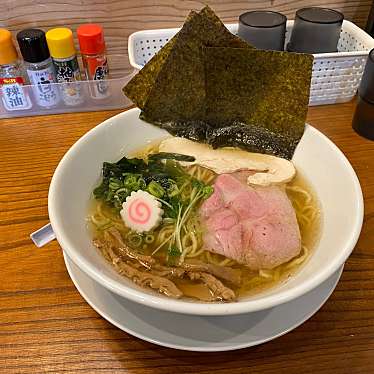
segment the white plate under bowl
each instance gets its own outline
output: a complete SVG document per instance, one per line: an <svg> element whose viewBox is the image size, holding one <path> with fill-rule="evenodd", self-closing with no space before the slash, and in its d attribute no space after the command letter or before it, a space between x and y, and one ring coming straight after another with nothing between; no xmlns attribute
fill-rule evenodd
<svg viewBox="0 0 374 374"><path fill-rule="evenodd" d="M318 311L327 300L334 290L343 271L343 266L329 278L319 286L305 295L276 307L263 311L231 316L223 316L203 317L163 311L147 307L119 296L100 285L78 268L64 252L65 263L71 279L82 296L94 310L108 321L120 329L136 337L152 343L171 348L185 350L210 352L234 350L254 346L274 339L296 328Z"/></svg>
<svg viewBox="0 0 374 374"><path fill-rule="evenodd" d="M120 157L145 146L148 142L158 140L170 135L166 132L139 119L139 109L131 109L105 121L90 131L75 143L65 155L57 167L51 182L48 200L49 217L57 239L63 249L78 267L96 281L109 290L132 301L154 308L186 314L224 316L258 311L273 307L300 297L321 284L342 266L354 248L360 232L363 218L363 200L360 185L352 167L341 151L325 136L310 125L306 125L305 132L294 154L293 161L297 168L308 180L314 188L322 206L323 218L323 227L319 243L310 258L301 270L284 282L255 295L244 297L234 303L213 303L191 302L183 299L177 300L158 295L136 285L130 280L118 274L92 243L92 233L88 230L86 222L92 189L99 183L103 161L117 161Z"/></svg>

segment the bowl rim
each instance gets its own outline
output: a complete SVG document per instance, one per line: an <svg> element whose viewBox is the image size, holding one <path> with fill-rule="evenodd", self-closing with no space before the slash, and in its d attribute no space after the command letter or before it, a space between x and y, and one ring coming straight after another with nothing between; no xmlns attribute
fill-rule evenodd
<svg viewBox="0 0 374 374"><path fill-rule="evenodd" d="M156 294L152 295L129 287L101 273L83 256L76 250L66 231L62 229L61 220L56 206L59 184L63 176L64 169L79 151L81 146L88 142L92 136L113 121L121 117L127 117L136 112L140 113L139 108L133 108L109 118L94 127L77 140L61 159L53 175L50 185L48 196L48 211L51 224L59 244L77 266L97 282L116 294L138 303L158 309L180 313L205 316L233 315L264 310L287 302L307 293L329 278L347 259L353 250L359 237L363 221L364 209L362 190L356 173L342 151L324 134L307 123L305 131L312 131L323 139L338 155L350 175L357 200L357 214L349 238L337 257L327 266L323 267L321 271L312 276L306 281L287 290L282 291L278 294L265 296L260 300L248 300L231 303L205 303L171 299Z"/></svg>

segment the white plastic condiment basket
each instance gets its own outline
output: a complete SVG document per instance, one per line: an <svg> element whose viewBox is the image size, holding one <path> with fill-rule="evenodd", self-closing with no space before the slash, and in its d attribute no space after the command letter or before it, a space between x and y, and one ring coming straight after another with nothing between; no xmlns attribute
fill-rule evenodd
<svg viewBox="0 0 374 374"><path fill-rule="evenodd" d="M374 39L364 31L350 21L344 20L338 45L338 53L332 53L314 54L314 58L312 80L309 105L318 105L339 103L346 102L352 99L356 93L365 65L369 51L374 48ZM180 29L178 28L170 29L145 30L136 32L129 36L128 47L130 64L135 68L140 70ZM288 43L292 29L294 21L290 20L287 24L286 38L285 45ZM237 34L238 24L226 24L226 26L233 34Z"/></svg>

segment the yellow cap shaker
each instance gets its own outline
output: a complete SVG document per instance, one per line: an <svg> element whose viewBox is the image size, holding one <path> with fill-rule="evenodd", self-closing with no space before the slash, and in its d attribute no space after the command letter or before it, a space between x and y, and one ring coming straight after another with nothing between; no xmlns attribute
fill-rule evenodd
<svg viewBox="0 0 374 374"><path fill-rule="evenodd" d="M70 84L73 82L80 81L81 78L72 31L68 28L59 27L49 30L46 34L46 38L50 54L51 55L56 72L56 78L58 83L69 83L62 86L62 93L63 99L66 105L76 105L83 102L80 83Z"/></svg>
<svg viewBox="0 0 374 374"><path fill-rule="evenodd" d="M50 30L46 33L46 37L49 50L52 58L61 59L65 59L76 55L76 52L74 44L73 35L72 31L68 28L55 28Z"/></svg>
<svg viewBox="0 0 374 374"><path fill-rule="evenodd" d="M18 58L17 52L13 43L12 36L10 32L8 30L0 28L0 65L7 65L12 63L19 59Z"/></svg>

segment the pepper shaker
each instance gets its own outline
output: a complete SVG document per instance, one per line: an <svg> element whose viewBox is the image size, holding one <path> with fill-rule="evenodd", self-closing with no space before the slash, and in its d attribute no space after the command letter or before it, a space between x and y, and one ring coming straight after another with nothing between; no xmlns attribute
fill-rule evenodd
<svg viewBox="0 0 374 374"><path fill-rule="evenodd" d="M40 107L47 108L52 107L57 105L59 101L59 96L58 89L54 84L56 80L55 72L48 48L44 31L37 29L26 29L21 31L17 34L17 38L26 69L30 82L33 86L32 88L35 99L37 103Z"/></svg>

